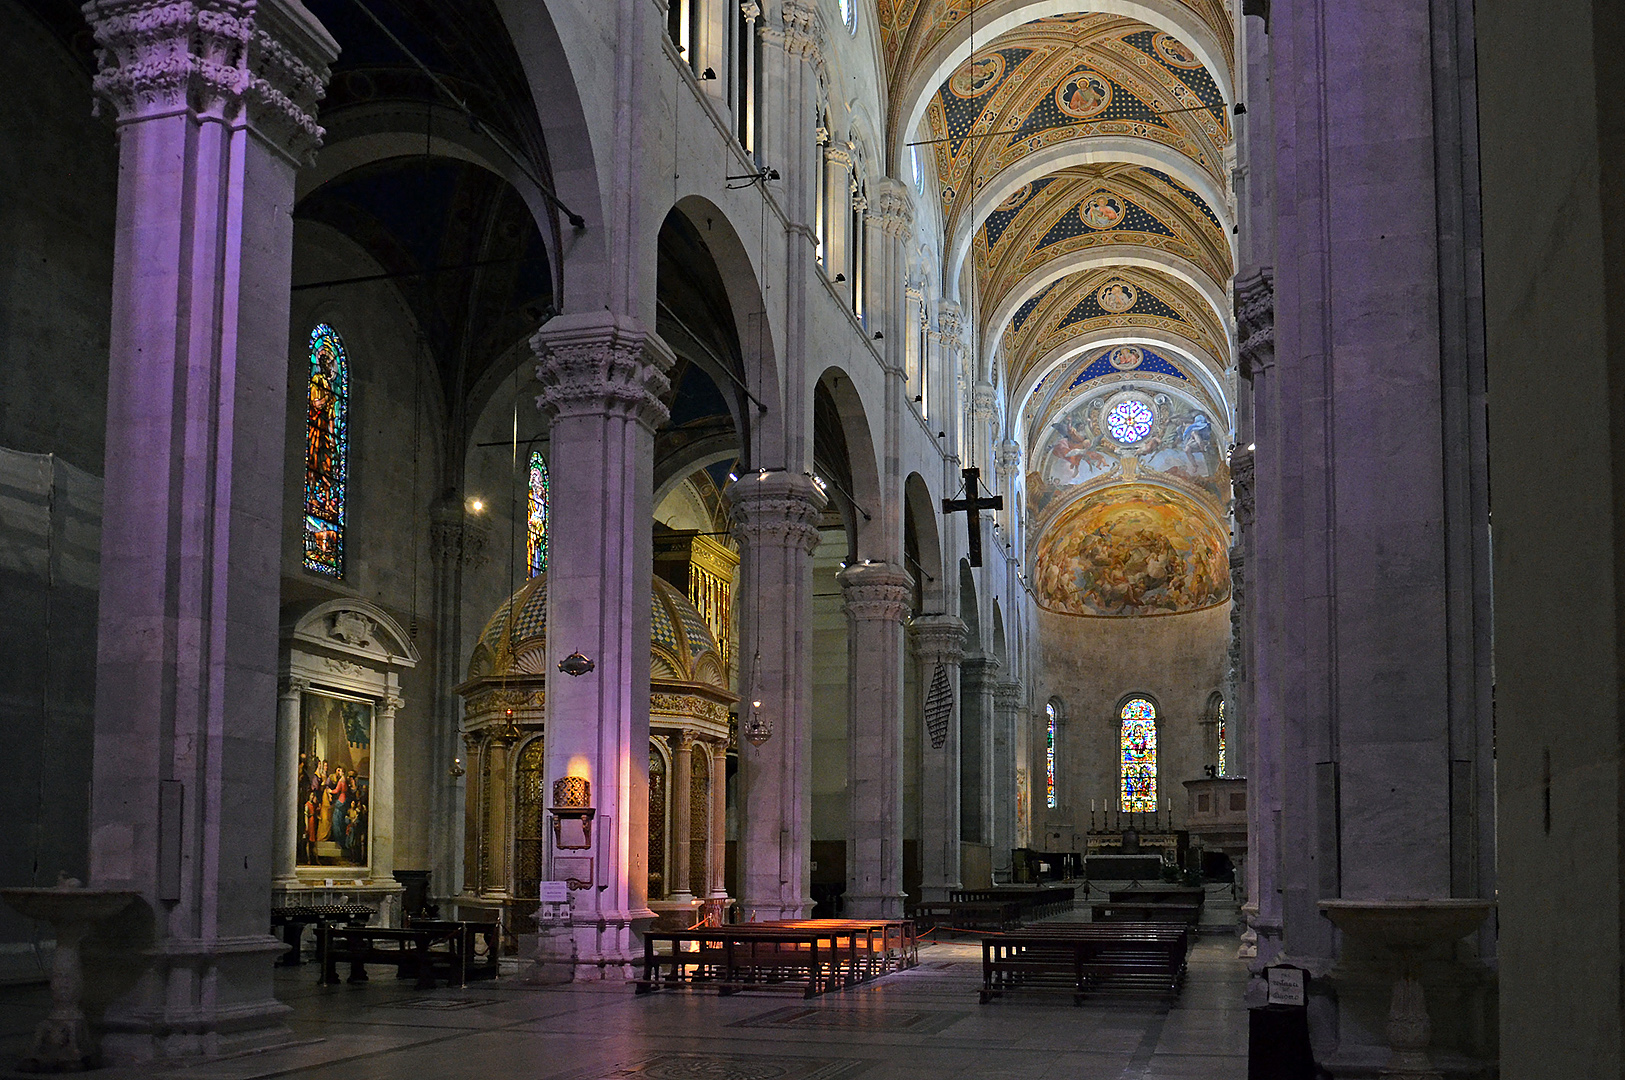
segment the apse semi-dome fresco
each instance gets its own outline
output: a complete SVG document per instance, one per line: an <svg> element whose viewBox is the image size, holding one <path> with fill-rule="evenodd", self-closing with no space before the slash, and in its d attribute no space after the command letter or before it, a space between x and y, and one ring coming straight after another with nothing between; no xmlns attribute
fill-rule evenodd
<svg viewBox="0 0 1625 1080"><path fill-rule="evenodd" d="M1039 605L1052 612L1084 616L1142 616L1194 611L1224 602L1229 597L1228 541L1226 533L1204 508L1177 492L1153 485L1128 485L1086 496L1071 504L1046 530L1035 551L1033 583Z"/></svg>

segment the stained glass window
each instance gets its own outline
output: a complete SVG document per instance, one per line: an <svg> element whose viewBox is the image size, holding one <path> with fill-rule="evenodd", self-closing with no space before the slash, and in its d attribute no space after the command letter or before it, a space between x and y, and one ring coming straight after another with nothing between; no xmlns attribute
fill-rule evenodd
<svg viewBox="0 0 1625 1080"><path fill-rule="evenodd" d="M1107 428L1114 439L1123 444L1131 444L1145 437L1151 429L1154 419L1153 411L1144 402L1129 398L1114 405L1106 417Z"/></svg>
<svg viewBox="0 0 1625 1080"><path fill-rule="evenodd" d="M1045 707L1047 719L1046 744L1046 805L1050 808L1057 807L1056 767L1057 712L1053 703L1047 703Z"/></svg>
<svg viewBox="0 0 1625 1080"><path fill-rule="evenodd" d="M532 451L528 477L527 559L528 575L532 577L546 570L547 556L547 534L549 503L549 477L545 462L540 451Z"/></svg>
<svg viewBox="0 0 1625 1080"><path fill-rule="evenodd" d="M1221 700L1218 705L1217 740L1217 774L1222 777L1227 774L1226 762L1227 748L1227 720L1225 703Z"/></svg>
<svg viewBox="0 0 1625 1080"><path fill-rule="evenodd" d="M1127 812L1154 812L1157 807L1156 774L1157 735L1155 705L1145 697L1135 697L1127 701L1120 710L1121 728L1121 787L1120 810Z"/></svg>
<svg viewBox="0 0 1625 1080"><path fill-rule="evenodd" d="M309 342L309 362L306 465L304 502L305 568L334 577L342 577L346 512L348 377L347 357L339 333L323 323L312 330Z"/></svg>

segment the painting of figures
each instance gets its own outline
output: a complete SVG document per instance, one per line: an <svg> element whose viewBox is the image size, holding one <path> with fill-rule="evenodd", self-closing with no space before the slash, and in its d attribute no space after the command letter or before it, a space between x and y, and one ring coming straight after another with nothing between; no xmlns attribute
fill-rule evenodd
<svg viewBox="0 0 1625 1080"><path fill-rule="evenodd" d="M1197 610L1223 602L1229 595L1228 541L1224 528L1206 511L1175 491L1143 484L1121 485L1080 498L1046 528L1035 549L1033 584L1039 604L1047 610L1074 615L1119 616L1167 614Z"/></svg>
<svg viewBox="0 0 1625 1080"><path fill-rule="evenodd" d="M298 863L306 867L366 867L368 859L370 766L373 711L371 702L307 690L302 696L298 790Z"/></svg>

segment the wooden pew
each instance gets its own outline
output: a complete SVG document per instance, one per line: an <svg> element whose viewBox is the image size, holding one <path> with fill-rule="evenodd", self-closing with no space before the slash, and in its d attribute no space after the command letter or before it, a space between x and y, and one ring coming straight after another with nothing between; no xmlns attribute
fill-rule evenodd
<svg viewBox="0 0 1625 1080"><path fill-rule="evenodd" d="M749 925L757 925L807 929L839 927L854 930L858 935L856 942L864 979L871 978L912 967L918 963L918 943L914 921L906 919L841 919L837 920L777 920Z"/></svg>
<svg viewBox="0 0 1625 1080"><path fill-rule="evenodd" d="M1195 886L1184 886L1155 884L1136 886L1131 888L1111 890L1107 895L1112 902L1129 903L1141 901L1183 903L1195 903L1199 908L1205 904L1206 889Z"/></svg>
<svg viewBox="0 0 1625 1080"><path fill-rule="evenodd" d="M322 925L329 922L348 926L364 926L378 913L376 908L363 905L346 904L342 905L296 905L271 908L271 927L273 935L280 926L288 952L277 961L278 966L297 966L303 962L301 953L304 928L309 925Z"/></svg>
<svg viewBox="0 0 1625 1080"><path fill-rule="evenodd" d="M1019 906L1021 918L1040 918L1071 910L1075 897L1075 888L1068 886L1045 887L998 887L986 889L950 891L949 902L986 903L1014 903Z"/></svg>
<svg viewBox="0 0 1625 1080"><path fill-rule="evenodd" d="M748 989L799 990L808 998L862 981L857 939L863 932L856 928L775 926L751 922L722 927L645 933L644 977L635 981L638 994L660 989L711 985L724 995ZM669 943L671 951L664 954L655 948L658 942Z"/></svg>
<svg viewBox="0 0 1625 1080"><path fill-rule="evenodd" d="M1091 903L1092 919L1096 922L1164 922L1197 925L1200 915L1201 906L1193 902L1136 900L1121 902L1113 900Z"/></svg>
<svg viewBox="0 0 1625 1080"><path fill-rule="evenodd" d="M327 923L318 925L318 957L321 970L320 985L338 984L337 965L342 960L350 963L349 983L367 982L366 963L394 965L398 977L416 976L418 989L432 989L438 977L446 980L449 986L463 986L469 979L495 978L498 964L495 925L439 921L417 921L404 928L338 926ZM483 939L486 949L484 957L476 956L476 939Z"/></svg>
<svg viewBox="0 0 1625 1080"><path fill-rule="evenodd" d="M1020 925L1022 921L1021 907L1017 902L963 901L937 901L918 904L912 909L915 920L933 927L996 930L1005 930Z"/></svg>
<svg viewBox="0 0 1625 1080"><path fill-rule="evenodd" d="M983 939L983 986L979 997L982 1004L1010 990L1070 990L1079 1005L1087 994L1098 992L1126 992L1176 994L1182 985L1190 937L1186 926L1122 923L1113 925L1075 924L1028 928Z"/></svg>

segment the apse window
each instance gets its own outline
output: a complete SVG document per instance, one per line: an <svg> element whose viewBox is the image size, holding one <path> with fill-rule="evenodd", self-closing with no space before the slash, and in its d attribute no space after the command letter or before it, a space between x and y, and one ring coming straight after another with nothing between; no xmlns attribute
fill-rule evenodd
<svg viewBox="0 0 1625 1080"><path fill-rule="evenodd" d="M316 325L309 338L309 352L304 509L305 568L336 578L342 577L346 515L348 390L348 362L341 336L330 325Z"/></svg>
<svg viewBox="0 0 1625 1080"><path fill-rule="evenodd" d="M856 0L839 0L840 11L843 22L850 33L856 34Z"/></svg>
<svg viewBox="0 0 1625 1080"><path fill-rule="evenodd" d="M1058 806L1056 781L1056 745L1058 721L1057 711L1053 702L1045 705L1047 722L1046 733L1046 807L1054 808Z"/></svg>
<svg viewBox="0 0 1625 1080"><path fill-rule="evenodd" d="M910 153L913 183L917 193L924 195L925 185L925 176L918 146L910 146Z"/></svg>
<svg viewBox="0 0 1625 1080"><path fill-rule="evenodd" d="M1140 441L1150 432L1154 421L1154 415L1150 407L1140 400L1130 398L1119 402L1108 411L1106 425L1111 435L1119 444L1128 445Z"/></svg>
<svg viewBox="0 0 1625 1080"><path fill-rule="evenodd" d="M1125 702L1120 710L1121 782L1120 809L1125 812L1154 812L1157 808L1156 776L1157 738L1155 704L1143 697L1134 697Z"/></svg>
<svg viewBox="0 0 1625 1080"><path fill-rule="evenodd" d="M540 451L532 451L528 475L527 553L528 577L534 577L546 570L548 542L548 522L550 481L546 463Z"/></svg>

